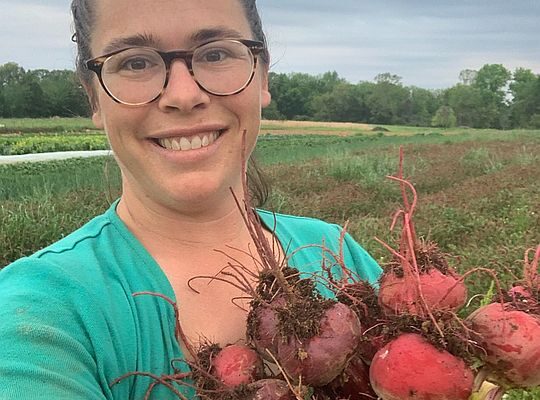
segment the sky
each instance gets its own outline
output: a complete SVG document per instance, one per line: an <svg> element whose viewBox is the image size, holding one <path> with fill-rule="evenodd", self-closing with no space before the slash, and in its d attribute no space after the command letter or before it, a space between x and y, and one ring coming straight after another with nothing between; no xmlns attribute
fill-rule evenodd
<svg viewBox="0 0 540 400"><path fill-rule="evenodd" d="M377 74L388 72L402 77L403 84L431 89L449 88L459 82L459 72L465 69L478 69L487 64L502 64L511 71L520 66L540 75L540 0L262 0L257 0L272 56L272 70L279 73L300 72L314 74L335 71L349 82L372 81ZM26 69L74 69L75 47L71 40L70 0L0 0L0 64L15 62Z"/></svg>

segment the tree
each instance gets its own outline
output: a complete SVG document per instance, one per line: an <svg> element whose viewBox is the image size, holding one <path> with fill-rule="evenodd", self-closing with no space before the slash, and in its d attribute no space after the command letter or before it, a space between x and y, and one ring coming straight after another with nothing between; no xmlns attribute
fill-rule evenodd
<svg viewBox="0 0 540 400"><path fill-rule="evenodd" d="M446 104L454 110L457 121L457 125L461 126L476 127L484 127L485 123L482 119L482 111L483 105L482 94L480 90L472 86L468 86L461 84L459 84L445 91Z"/></svg>
<svg viewBox="0 0 540 400"><path fill-rule="evenodd" d="M513 74L513 79L509 85L510 92L512 97L512 101L510 107L510 113L511 123L513 127L528 127L531 121L531 117L536 113L540 105L536 98L537 82L540 78L529 69L517 68Z"/></svg>
<svg viewBox="0 0 540 400"><path fill-rule="evenodd" d="M313 104L313 100L318 96L330 92L338 85L346 82L335 72L329 72L317 76L301 73L280 74L274 73L269 73L269 87L275 105L267 113L271 112L275 115L281 115L287 119L309 119L314 117L315 112Z"/></svg>
<svg viewBox="0 0 540 400"><path fill-rule="evenodd" d="M511 72L502 65L500 64L485 64L478 72L474 81L474 86L482 90L488 91L499 95L499 97L504 98L504 89L511 77Z"/></svg>
<svg viewBox="0 0 540 400"><path fill-rule="evenodd" d="M511 77L511 72L500 64L486 64L480 69L472 86L480 90L482 95L482 109L484 122L482 127L506 128L508 124L509 114L506 95L506 87Z"/></svg>
<svg viewBox="0 0 540 400"><path fill-rule="evenodd" d="M434 91L416 87L409 87L409 99L407 100L405 112L403 116L403 122L409 125L420 126L430 126L432 118L436 111L439 107L441 102L441 97L438 93Z"/></svg>
<svg viewBox="0 0 540 400"><path fill-rule="evenodd" d="M15 63L7 63L0 66L0 117L10 117L12 112L11 97L15 90L14 88L19 85L25 73L24 69L19 66Z"/></svg>
<svg viewBox="0 0 540 400"><path fill-rule="evenodd" d="M441 106L436 112L436 113L432 120L432 126L437 127L451 128L456 126L457 120L456 116L452 108L448 106Z"/></svg>
<svg viewBox="0 0 540 400"><path fill-rule="evenodd" d="M358 86L348 83L340 83L334 87L331 92L324 93L314 98L313 103L313 108L315 111L315 119L326 121L351 122L357 122L366 121L362 119L365 115L365 105L359 91Z"/></svg>
<svg viewBox="0 0 540 400"><path fill-rule="evenodd" d="M399 75L388 73L390 72L386 72L384 73L378 74L374 79L376 83L386 83L396 85L401 85L402 77L398 76Z"/></svg>
<svg viewBox="0 0 540 400"><path fill-rule="evenodd" d="M25 74L25 70L17 64L12 62L10 62L0 66L0 86L4 87L8 85L14 85L20 83L20 82Z"/></svg>
<svg viewBox="0 0 540 400"><path fill-rule="evenodd" d="M89 116L90 112L87 98L80 84L78 83L75 72L68 70L59 70L47 71L43 73L39 71L31 71L37 74L40 79L40 85L49 103L49 115L66 117L77 116Z"/></svg>
<svg viewBox="0 0 540 400"><path fill-rule="evenodd" d="M272 98L270 105L262 110L262 118L269 120L285 120L285 116L279 112L276 101L275 102Z"/></svg>
<svg viewBox="0 0 540 400"><path fill-rule="evenodd" d="M470 69L465 69L460 72L459 76L459 80L460 80L462 84L467 86L471 85L475 82L478 72L478 71Z"/></svg>
<svg viewBox="0 0 540 400"><path fill-rule="evenodd" d="M377 82L372 88L371 92L367 97L366 102L370 110L371 117L369 122L381 124L401 124L405 122L403 116L407 106L407 102L409 98L409 90L399 84L393 83L385 78Z"/></svg>

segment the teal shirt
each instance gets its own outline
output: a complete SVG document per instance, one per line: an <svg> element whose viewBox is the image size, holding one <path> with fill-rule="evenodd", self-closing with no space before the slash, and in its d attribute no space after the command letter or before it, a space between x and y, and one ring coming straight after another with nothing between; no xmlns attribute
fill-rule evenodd
<svg viewBox="0 0 540 400"><path fill-rule="evenodd" d="M132 371L147 372L159 375L172 374L171 359L182 359L182 353L174 337L175 319L173 308L162 299L151 296L132 297L134 292L147 291L161 293L175 301L175 295L167 278L159 266L116 214L116 203L108 210L65 238L31 256L18 260L0 271L0 399L97 400L142 400L152 380L141 376L128 378L111 388L110 382ZM275 234L287 254L293 254L290 264L305 273L320 272L321 260L321 247L309 246L294 253L303 246L323 243L337 253L341 227L317 220L258 211L263 223L270 229L275 228ZM346 265L354 269L361 277L375 284L380 272L379 265L347 234L343 246ZM152 399L178 399L170 390L159 384L153 392ZM325 295L332 296L327 289L321 288ZM194 395L184 388L187 398Z"/></svg>

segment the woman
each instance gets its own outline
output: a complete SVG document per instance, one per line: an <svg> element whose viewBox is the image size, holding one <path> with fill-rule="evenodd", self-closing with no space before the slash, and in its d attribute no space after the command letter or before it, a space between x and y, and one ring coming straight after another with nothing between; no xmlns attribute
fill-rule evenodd
<svg viewBox="0 0 540 400"><path fill-rule="evenodd" d="M254 271L257 264L249 254L254 245L230 190L242 197L242 133L246 132L246 153L251 155L259 130L261 108L269 105L267 49L254 0L74 0L72 4L79 55L78 69L92 105L94 125L105 130L122 173L122 196L108 211L60 241L3 269L0 275L0 376L1 398L94 399L142 399L152 379L132 376L111 387L113 380L134 371L163 375L172 373L171 360L186 358L185 343L178 344L174 337L176 320L172 307L157 296L132 296L141 291L163 294L177 303L180 310L179 320L188 342L198 343L202 337L223 345L244 340L247 314L230 300L244 294L222 282L195 281L197 293L187 285L192 277L217 274L233 258ZM337 251L340 227L311 219L259 212L268 240L278 240L281 257L305 245L323 243ZM347 235L344 248L346 260L364 278L374 282L381 270L359 245ZM289 262L306 273L320 268L320 251L313 249L298 252ZM153 393L155 399L177 398L161 384Z"/></svg>

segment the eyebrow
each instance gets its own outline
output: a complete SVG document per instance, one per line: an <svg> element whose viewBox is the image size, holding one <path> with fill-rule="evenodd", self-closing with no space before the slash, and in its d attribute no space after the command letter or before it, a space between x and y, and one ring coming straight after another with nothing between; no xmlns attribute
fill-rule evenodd
<svg viewBox="0 0 540 400"><path fill-rule="evenodd" d="M115 51L120 50L126 47L136 46L159 47L159 41L155 39L153 35L146 33L141 34L137 34L132 36L114 39L103 49L102 53L107 54Z"/></svg>
<svg viewBox="0 0 540 400"><path fill-rule="evenodd" d="M215 39L229 38L232 39L241 39L245 37L239 31L232 29L224 27L214 27L216 28L202 29L191 35L190 39L192 43L199 43Z"/></svg>
<svg viewBox="0 0 540 400"><path fill-rule="evenodd" d="M159 48L160 42L151 33L143 33L127 37L113 39L102 51L103 54L108 54L127 47L137 46L141 46ZM240 39L245 37L241 33L236 30L224 27L218 27L214 28L202 29L194 33L189 38L190 42L194 44L202 43L214 39L228 38L235 39Z"/></svg>

